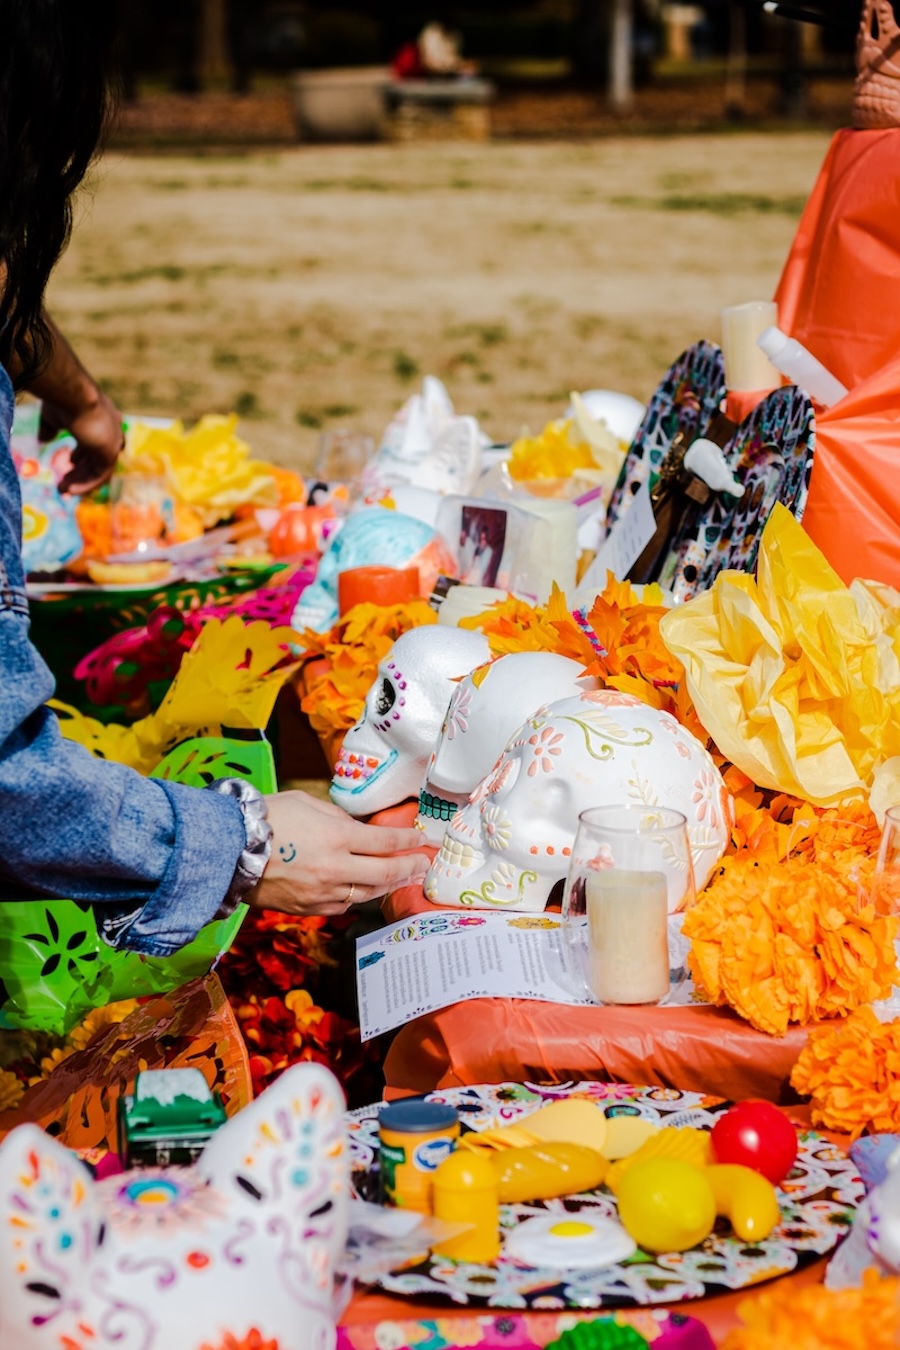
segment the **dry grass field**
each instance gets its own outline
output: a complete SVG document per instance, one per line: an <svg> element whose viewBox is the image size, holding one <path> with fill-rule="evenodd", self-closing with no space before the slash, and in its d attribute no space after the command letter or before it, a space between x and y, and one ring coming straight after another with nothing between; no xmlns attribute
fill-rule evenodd
<svg viewBox="0 0 900 1350"><path fill-rule="evenodd" d="M81 201L73 241L51 284L51 306L83 358L125 410L178 416L190 422L205 412L237 410L254 451L291 467L309 468L322 429L345 424L378 436L394 410L428 372L443 378L459 411L476 414L489 434L499 441L558 416L571 388L615 387L645 399L670 360L698 336L718 338L720 306L771 295L829 138L826 130L547 141L356 147L289 147L213 156L110 150Z"/></svg>

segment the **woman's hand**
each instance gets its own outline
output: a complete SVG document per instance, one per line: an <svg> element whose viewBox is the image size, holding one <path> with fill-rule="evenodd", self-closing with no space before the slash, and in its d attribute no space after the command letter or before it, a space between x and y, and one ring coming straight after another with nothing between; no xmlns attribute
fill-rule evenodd
<svg viewBox="0 0 900 1350"><path fill-rule="evenodd" d="M341 808L298 791L288 791L267 797L268 818L273 829L272 852L262 879L244 898L249 905L296 914L344 914L349 906L381 897L396 887L423 879L431 861L422 850L422 834L416 830L364 824L347 815Z"/></svg>

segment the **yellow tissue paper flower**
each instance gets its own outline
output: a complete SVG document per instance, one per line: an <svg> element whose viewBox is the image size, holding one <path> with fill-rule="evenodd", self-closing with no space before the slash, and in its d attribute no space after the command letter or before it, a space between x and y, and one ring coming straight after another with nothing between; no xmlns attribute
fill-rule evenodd
<svg viewBox="0 0 900 1350"><path fill-rule="evenodd" d="M175 745L193 736L219 734L222 727L263 730L270 719L279 690L300 663L286 658L298 635L289 627L273 628L263 621L247 624L236 614L224 620L211 619L204 626L184 660L159 709L128 727L113 724L105 725L57 701L51 702L64 736L83 745L93 754L149 773Z"/></svg>
<svg viewBox="0 0 900 1350"><path fill-rule="evenodd" d="M237 434L237 415L206 415L188 432L178 420L165 428L150 427L140 423L131 426L120 462L122 471L165 475L175 497L198 512L207 528L228 517L241 505L278 506L279 490L275 475L266 464L252 459L250 448Z"/></svg>
<svg viewBox="0 0 900 1350"><path fill-rule="evenodd" d="M818 806L833 805L848 797L866 795L882 772L900 784L897 764L890 764L900 753L900 595L888 588L858 581L846 587L789 511L777 504L762 534L757 579L743 572L723 571L710 590L668 613L659 624L664 643L684 664L688 691L701 722L723 755L759 786L794 794Z"/></svg>

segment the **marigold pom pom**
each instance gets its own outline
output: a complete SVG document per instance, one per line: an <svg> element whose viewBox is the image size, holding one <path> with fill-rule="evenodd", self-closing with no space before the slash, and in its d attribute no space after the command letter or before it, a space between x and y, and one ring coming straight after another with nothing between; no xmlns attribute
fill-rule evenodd
<svg viewBox="0 0 900 1350"><path fill-rule="evenodd" d="M864 1272L862 1288L834 1291L817 1284L795 1289L793 1281L777 1281L764 1292L741 1303L737 1311L745 1326L730 1332L722 1343L722 1350L774 1350L789 1347L793 1350L891 1350L900 1343L900 1280L880 1278L875 1270Z"/></svg>
<svg viewBox="0 0 900 1350"><path fill-rule="evenodd" d="M900 1019L882 1024L870 1007L864 1007L839 1024L813 1028L791 1074L791 1084L799 1093L811 1097L812 1123L855 1137L865 1132L900 1132Z"/></svg>
<svg viewBox="0 0 900 1350"><path fill-rule="evenodd" d="M791 799L776 799L769 811L740 809L735 830L739 850L724 860L721 870L685 917L684 934L691 939L690 969L713 1003L730 1006L760 1031L782 1036L790 1023L805 1024L846 1013L889 994L896 975L895 941L897 918L877 915L865 892L878 842L878 826L868 809L858 803L825 811L797 803L790 821L780 819Z"/></svg>

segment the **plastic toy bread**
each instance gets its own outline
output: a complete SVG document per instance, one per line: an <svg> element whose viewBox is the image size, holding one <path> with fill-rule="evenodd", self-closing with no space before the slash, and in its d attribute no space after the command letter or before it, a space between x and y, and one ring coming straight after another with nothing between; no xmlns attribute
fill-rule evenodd
<svg viewBox="0 0 900 1350"><path fill-rule="evenodd" d="M527 1147L504 1150L491 1155L491 1160L498 1178L500 1203L518 1203L547 1199L591 1190L603 1183L609 1164L598 1151L580 1145L557 1142L546 1142Z"/></svg>

